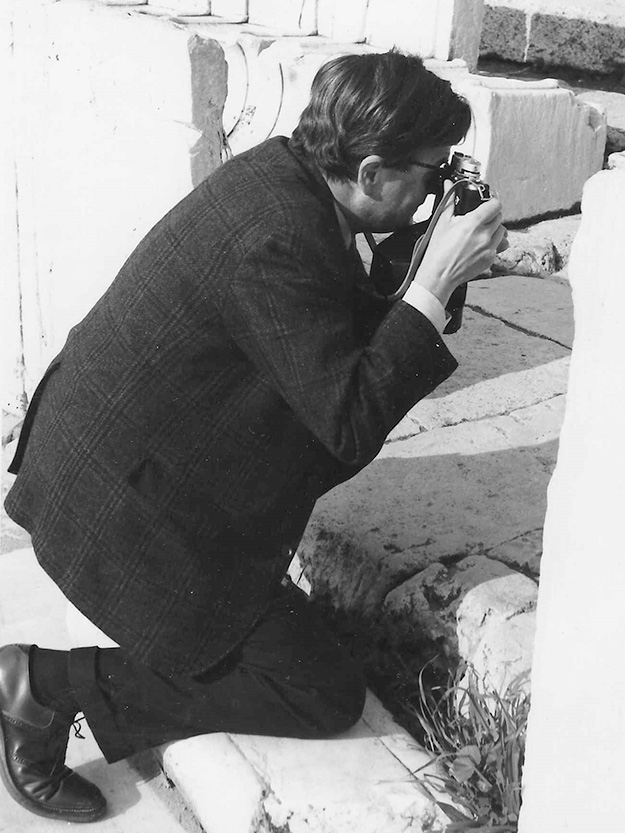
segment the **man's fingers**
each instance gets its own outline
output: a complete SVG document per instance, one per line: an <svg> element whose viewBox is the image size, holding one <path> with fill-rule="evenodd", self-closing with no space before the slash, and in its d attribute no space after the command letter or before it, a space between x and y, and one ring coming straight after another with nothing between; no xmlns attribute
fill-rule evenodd
<svg viewBox="0 0 625 833"><path fill-rule="evenodd" d="M500 226L499 240L496 247L496 252L499 253L506 250L509 246L507 230L504 226Z"/></svg>
<svg viewBox="0 0 625 833"><path fill-rule="evenodd" d="M485 225L487 225L496 221L497 224L501 223L502 217L502 204L498 199L493 197L477 206L471 213L475 219Z"/></svg>

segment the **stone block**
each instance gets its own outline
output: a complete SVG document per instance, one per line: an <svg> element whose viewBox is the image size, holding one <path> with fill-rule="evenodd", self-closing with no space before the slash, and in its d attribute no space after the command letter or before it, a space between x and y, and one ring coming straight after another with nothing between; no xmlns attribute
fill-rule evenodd
<svg viewBox="0 0 625 833"><path fill-rule="evenodd" d="M607 164L607 168L611 170L614 169L621 169L625 168L625 151L615 153L611 154L608 158Z"/></svg>
<svg viewBox="0 0 625 833"><path fill-rule="evenodd" d="M308 102L313 78L323 63L338 55L375 50L363 44L337 43L318 37L284 38L236 32L231 30L221 31L221 27L217 25L207 30L222 43L228 66L228 97L224 112L224 126L232 151L237 153L247 149L274 135L290 135L297 124L302 111Z"/></svg>
<svg viewBox="0 0 625 833"><path fill-rule="evenodd" d="M483 0L440 0L436 3L424 0L373 0L369 3L366 21L366 39L369 44L387 49L394 46L427 57L437 58L445 61L456 58L464 59L472 69L477 62L483 7Z"/></svg>
<svg viewBox="0 0 625 833"><path fill-rule="evenodd" d="M147 0L147 5L156 7L178 15L207 15L211 13L211 0Z"/></svg>
<svg viewBox="0 0 625 833"><path fill-rule="evenodd" d="M448 821L422 789L412 774L432 759L391 717L369 691L363 716L358 724L342 736L326 740L309 740L216 734L179 741L161 748L163 766L168 776L176 783L204 830L222 833L249 833L254 830L282 830L296 833L357 831L364 833L402 833L406 828L442 833Z"/></svg>
<svg viewBox="0 0 625 833"><path fill-rule="evenodd" d="M492 269L493 274L504 275L518 274L530 277L546 277L562 271L566 267L574 237L579 227L580 215L577 214L536 223L523 229L508 230L508 248L498 255Z"/></svg>
<svg viewBox="0 0 625 833"><path fill-rule="evenodd" d="M211 0L211 14L233 22L243 22L248 20L248 4L247 0Z"/></svg>
<svg viewBox="0 0 625 833"><path fill-rule="evenodd" d="M32 200L22 206L20 228L24 243L29 225L37 229L37 269L26 272L25 283L35 284L38 343L45 343L46 350L31 372L35 380L64 341L70 327L78 321L102 293L136 244L156 221L221 162L221 114L226 93L225 61L219 45L165 19L111 8L92 2L68 2L43 6L41 25L44 55L49 56L42 69L44 105L29 88L23 92L31 114L37 114L37 130L18 124L19 153L31 156ZM24 196L28 191L26 178L21 177ZM25 42L19 35L16 50Z"/></svg>
<svg viewBox="0 0 625 833"><path fill-rule="evenodd" d="M262 25L284 34L314 35L317 31L316 8L317 0L299 0L295 3L290 0L248 0L248 18L250 23Z"/></svg>
<svg viewBox="0 0 625 833"><path fill-rule="evenodd" d="M625 69L625 11L620 3L603 2L596 7L584 5L572 6L562 1L554 3L543 0L531 17L526 62L555 66L570 66L593 72L608 73L620 68Z"/></svg>
<svg viewBox="0 0 625 833"><path fill-rule="evenodd" d="M472 672L480 690L487 692L495 692L502 698L512 684L516 692L520 690L529 696L531 681L531 670L536 627L536 613L532 611L518 615L502 622L489 621L481 630L481 638L469 660L472 671L467 673L465 680Z"/></svg>
<svg viewBox="0 0 625 833"><path fill-rule="evenodd" d="M366 34L366 15L370 0L352 0L348 3L341 3L336 0L318 0L317 7L318 34L336 41L352 42L357 43L365 40Z"/></svg>
<svg viewBox="0 0 625 833"><path fill-rule="evenodd" d="M461 657L467 662L472 662L484 635L485 626L493 625L497 628L520 615L535 611L537 603L538 589L536 582L519 573L510 572L480 583L468 590L458 607L456 615L458 646Z"/></svg>
<svg viewBox="0 0 625 833"><path fill-rule="evenodd" d="M427 57L436 57L445 59L450 56L436 54L439 14L448 3L430 3L424 0L376 0L370 0L366 21L366 38L369 43L382 49L388 49L394 46Z"/></svg>
<svg viewBox="0 0 625 833"><path fill-rule="evenodd" d="M579 203L584 182L602 167L606 135L605 113L578 99L572 91L559 86L556 80L524 81L468 75L454 83L455 89L469 101L474 115L474 127L460 149L477 157L482 162L484 178L495 189L503 203L504 221L526 220L553 212L568 211Z"/></svg>
<svg viewBox="0 0 625 833"><path fill-rule="evenodd" d="M501 6L491 0L485 3L481 36L479 49L480 55L493 56L520 63L524 62L527 48L527 18L525 9L521 7L515 8L508 2Z"/></svg>
<svg viewBox="0 0 625 833"><path fill-rule="evenodd" d="M426 634L431 639L437 640L449 645L449 650L455 651L454 631L456 611L464 598L472 589L513 574L507 566L484 556L470 556L448 566L437 562L396 587L386 596L383 606L383 617L392 620L393 633L400 637L409 637L415 633Z"/></svg>
<svg viewBox="0 0 625 833"><path fill-rule="evenodd" d="M508 60L557 66L569 66L588 71L607 73L625 66L625 11L620 0L594 0L586 3L561 0L534 0L530 3L525 0L488 0L484 15L484 22L479 53Z"/></svg>
<svg viewBox="0 0 625 833"><path fill-rule="evenodd" d="M226 70L222 50L215 40L204 38L169 20L102 7L98 2L70 1L50 5L48 11L51 46L59 58L50 66L53 83L62 86L74 109L74 116L90 114L104 120L132 120L135 125L147 116L165 121L175 121L214 134L217 146L221 114L226 95Z"/></svg>

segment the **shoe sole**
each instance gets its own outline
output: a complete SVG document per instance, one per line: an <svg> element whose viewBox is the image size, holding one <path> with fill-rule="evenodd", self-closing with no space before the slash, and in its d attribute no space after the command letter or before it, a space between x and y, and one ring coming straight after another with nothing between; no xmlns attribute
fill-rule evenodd
<svg viewBox="0 0 625 833"><path fill-rule="evenodd" d="M42 817L59 820L70 821L74 823L86 823L99 820L105 814L107 807L105 800L100 808L82 811L69 809L64 810L45 807L36 802L28 796L24 795L14 783L10 774L7 756L5 738L5 719L3 714L0 710L0 779L10 795L16 802L31 812Z"/></svg>

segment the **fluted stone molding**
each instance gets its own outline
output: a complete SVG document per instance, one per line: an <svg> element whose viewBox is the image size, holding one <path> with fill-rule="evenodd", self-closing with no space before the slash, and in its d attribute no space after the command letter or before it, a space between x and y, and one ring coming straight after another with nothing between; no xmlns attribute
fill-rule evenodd
<svg viewBox="0 0 625 833"><path fill-rule="evenodd" d="M572 286L576 325L565 414L556 469L549 487L537 615L537 624L523 797L519 833L581 833L622 830L625 745L625 673L621 656L625 637L625 560L623 556L623 510L625 506L625 376L623 372L621 312L625 305L625 169L597 173L584 187L582 223L572 249L569 271Z"/></svg>

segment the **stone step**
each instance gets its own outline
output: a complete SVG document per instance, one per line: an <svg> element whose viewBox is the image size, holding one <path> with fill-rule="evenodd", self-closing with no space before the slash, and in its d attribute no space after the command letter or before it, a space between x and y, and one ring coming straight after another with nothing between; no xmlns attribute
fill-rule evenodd
<svg viewBox="0 0 625 833"><path fill-rule="evenodd" d="M325 740L305 740L222 734L201 736L163 746L159 751L165 772L175 783L206 833L244 833L278 831L293 833L398 833L409 829L415 833L433 833L444 830L449 821L412 773L430 762L430 757L405 730L398 726L373 694L369 691L363 717L355 727L341 737Z"/></svg>

